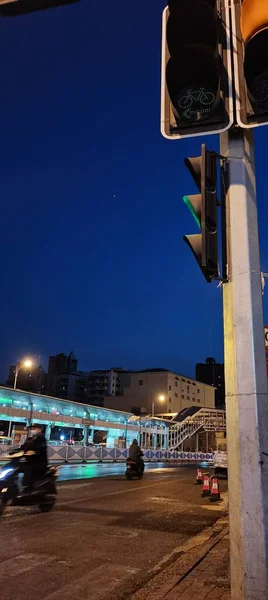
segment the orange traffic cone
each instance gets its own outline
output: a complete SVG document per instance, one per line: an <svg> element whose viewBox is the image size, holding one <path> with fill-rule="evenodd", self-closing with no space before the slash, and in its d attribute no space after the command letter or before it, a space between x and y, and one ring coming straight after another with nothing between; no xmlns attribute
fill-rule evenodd
<svg viewBox="0 0 268 600"><path fill-rule="evenodd" d="M208 473L204 474L203 486L203 490L201 496L201 497L205 497L210 496L210 478Z"/></svg>
<svg viewBox="0 0 268 600"><path fill-rule="evenodd" d="M213 476L212 480L212 484L210 498L210 502L213 502L218 501L221 499L220 495L219 482L217 477L215 476Z"/></svg>
<svg viewBox="0 0 268 600"><path fill-rule="evenodd" d="M199 467L197 470L196 484L202 484L203 479L202 475L202 471Z"/></svg>

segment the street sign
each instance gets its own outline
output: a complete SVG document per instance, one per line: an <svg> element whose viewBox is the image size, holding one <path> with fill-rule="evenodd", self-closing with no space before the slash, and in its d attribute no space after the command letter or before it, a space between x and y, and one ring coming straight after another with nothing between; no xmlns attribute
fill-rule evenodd
<svg viewBox="0 0 268 600"><path fill-rule="evenodd" d="M268 326L265 326L264 330L265 338L265 352L266 360L267 376L268 374Z"/></svg>
<svg viewBox="0 0 268 600"><path fill-rule="evenodd" d="M94 424L94 420L93 420L89 418L83 418L82 421L83 425L88 426L90 426Z"/></svg>

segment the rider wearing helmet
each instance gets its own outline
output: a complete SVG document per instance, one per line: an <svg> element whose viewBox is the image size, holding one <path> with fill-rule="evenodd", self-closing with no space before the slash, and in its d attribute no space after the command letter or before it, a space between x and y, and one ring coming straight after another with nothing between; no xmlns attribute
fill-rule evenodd
<svg viewBox="0 0 268 600"><path fill-rule="evenodd" d="M29 432L30 434L25 443L21 447L24 452L26 458L26 462L23 466L24 478L23 483L30 491L32 487L32 481L33 475L43 474L46 470L47 466L47 444L41 424L30 425Z"/></svg>
<svg viewBox="0 0 268 600"><path fill-rule="evenodd" d="M132 443L129 448L129 458L141 466L142 470L143 472L144 470L144 462L142 458L143 454L139 445L137 439L133 439Z"/></svg>

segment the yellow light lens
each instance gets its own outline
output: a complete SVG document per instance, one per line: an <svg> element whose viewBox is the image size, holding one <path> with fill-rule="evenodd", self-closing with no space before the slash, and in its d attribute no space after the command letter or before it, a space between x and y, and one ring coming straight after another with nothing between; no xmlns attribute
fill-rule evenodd
<svg viewBox="0 0 268 600"><path fill-rule="evenodd" d="M244 0L241 7L241 31L243 40L246 44L256 33L268 27L268 2L265 0Z"/></svg>

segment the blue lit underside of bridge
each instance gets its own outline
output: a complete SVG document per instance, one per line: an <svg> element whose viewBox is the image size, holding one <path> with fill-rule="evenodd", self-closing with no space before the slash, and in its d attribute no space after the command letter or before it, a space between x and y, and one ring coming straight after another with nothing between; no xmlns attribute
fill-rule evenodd
<svg viewBox="0 0 268 600"><path fill-rule="evenodd" d="M47 426L54 426L84 429L85 435L87 426L83 420L90 420L90 428L105 431L107 432L107 444L113 445L114 439L124 435L128 446L133 438L148 435L153 436L155 434L163 436L162 447L167 447L168 433L168 423L161 419L153 418L149 419L136 417L127 412L112 410L42 395L35 394L0 386L0 420L29 424L30 418L33 422L37 422Z"/></svg>

